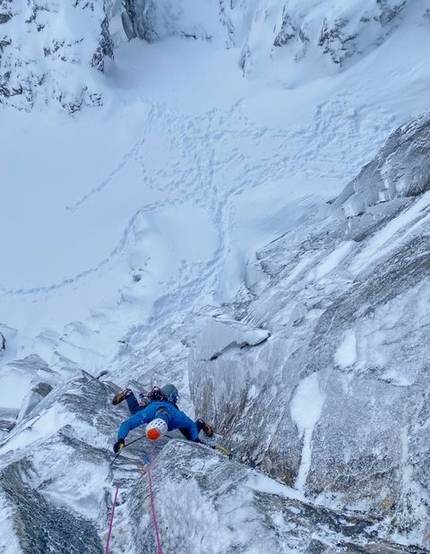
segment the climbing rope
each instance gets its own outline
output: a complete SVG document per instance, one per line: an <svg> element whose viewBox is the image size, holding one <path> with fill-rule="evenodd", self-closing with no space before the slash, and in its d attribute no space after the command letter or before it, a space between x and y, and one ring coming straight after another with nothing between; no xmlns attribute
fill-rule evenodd
<svg viewBox="0 0 430 554"><path fill-rule="evenodd" d="M157 554L162 554L162 549L161 542L155 508L154 496L153 487L151 467L151 462L152 456L155 451L156 445L155 440L151 452L147 457L144 462L146 465L146 470L148 477L149 486L150 500L151 513L153 521L154 531L157 547Z"/></svg>
<svg viewBox="0 0 430 554"><path fill-rule="evenodd" d="M116 507L119 488L119 484L116 484L116 489L113 503L112 507L112 511L110 519L109 524L108 534L106 543L105 554L109 554L109 549L110 541L113 525L114 516L115 512L115 507Z"/></svg>
<svg viewBox="0 0 430 554"><path fill-rule="evenodd" d="M153 521L154 533L157 546L157 554L163 554L158 524L155 507L151 464L152 458L156 448L156 441L154 441L151 452L144 460L144 467L141 472L142 474L146 472L148 476L149 487L150 505L152 519ZM116 503L118 494L119 485L117 484L110 522L105 552L105 554L109 554L109 545L112 529ZM206 443L201 443L220 452L232 459L232 453L219 445L211 446ZM124 448L139 440L143 439L147 436L143 435L128 443ZM120 449L113 459L110 465L110 467L120 454L121 450ZM169 438L175 438L168 435Z"/></svg>

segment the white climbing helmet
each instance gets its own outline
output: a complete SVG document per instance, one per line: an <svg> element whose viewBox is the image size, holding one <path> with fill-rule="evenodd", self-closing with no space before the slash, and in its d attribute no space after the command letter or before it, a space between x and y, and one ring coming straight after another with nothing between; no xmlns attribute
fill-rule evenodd
<svg viewBox="0 0 430 554"><path fill-rule="evenodd" d="M151 440L156 440L160 438L167 433L168 429L167 423L161 418L156 418L146 425L146 437Z"/></svg>

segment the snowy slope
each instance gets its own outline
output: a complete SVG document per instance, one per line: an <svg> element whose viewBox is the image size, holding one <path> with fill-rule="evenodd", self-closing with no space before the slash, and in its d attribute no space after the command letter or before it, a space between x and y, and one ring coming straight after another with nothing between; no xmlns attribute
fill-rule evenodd
<svg viewBox="0 0 430 554"><path fill-rule="evenodd" d="M124 407L113 408L109 400L118 388L174 381L182 391L181 405L190 415L211 417L236 455L232 462L211 451L173 442L154 461L155 494L165 552L232 552L261 552L269 543L272 552L423 551L429 548L428 501L427 340L428 314L428 123L429 43L427 2L352 2L347 9L329 0L322 2L207 2L125 2L127 29L157 42L125 41L118 3L48 4L28 18L23 3L0 2L0 29L15 41L2 45L0 65L28 88L28 96L4 94L0 122L4 138L0 150L1 173L0 330L7 346L0 353L0 501L3 530L0 547L5 553L52 552L104 552L115 481L122 484L111 552L153 552L156 546L149 511L148 482L136 472L148 447L144 440L131 446L124 461L109 468L117 426L127 416ZM104 76L91 67L106 13L116 46L114 62L105 59ZM34 54L57 37L65 41L58 57ZM89 96L84 91L96 91L104 106L85 110ZM81 367L94 374L107 369L104 381L81 376ZM147 16L134 31L133 6ZM81 108L71 118L55 104ZM309 39L303 56L297 55L305 29ZM24 21L32 41L22 41L19 30ZM202 519L216 521L212 530L202 526ZM7 107L38 108L27 114ZM290 20L297 34L287 41ZM324 20L324 44L318 43ZM34 517L41 532L34 535Z"/></svg>

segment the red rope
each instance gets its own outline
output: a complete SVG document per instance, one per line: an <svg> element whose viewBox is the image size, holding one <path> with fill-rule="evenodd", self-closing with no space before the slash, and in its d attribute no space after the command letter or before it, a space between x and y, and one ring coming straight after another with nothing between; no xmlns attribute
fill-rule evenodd
<svg viewBox="0 0 430 554"><path fill-rule="evenodd" d="M155 508L153 487L152 484L151 461L152 454L154 453L156 444L155 441L153 447L148 459L147 469L149 485L150 499L150 503L151 511L154 527L154 532L156 540L157 546L157 554L162 554L162 549L159 531Z"/></svg>
<svg viewBox="0 0 430 554"><path fill-rule="evenodd" d="M119 484L116 484L116 488L113 505L112 507L112 511L109 523L109 526L107 539L105 551L105 554L109 554L109 547L112 530L115 511L115 507L116 507L119 488Z"/></svg>

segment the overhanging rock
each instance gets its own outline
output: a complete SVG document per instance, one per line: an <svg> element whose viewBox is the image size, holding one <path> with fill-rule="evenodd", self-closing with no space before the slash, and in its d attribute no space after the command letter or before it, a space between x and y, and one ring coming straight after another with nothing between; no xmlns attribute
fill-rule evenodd
<svg viewBox="0 0 430 554"><path fill-rule="evenodd" d="M197 338L194 349L196 359L201 360L213 360L217 358L225 352L240 349L246 346L255 346L263 342L268 338L270 333L266 330L260 329L254 329L244 324L232 319L227 318L225 319L209 319Z"/></svg>

